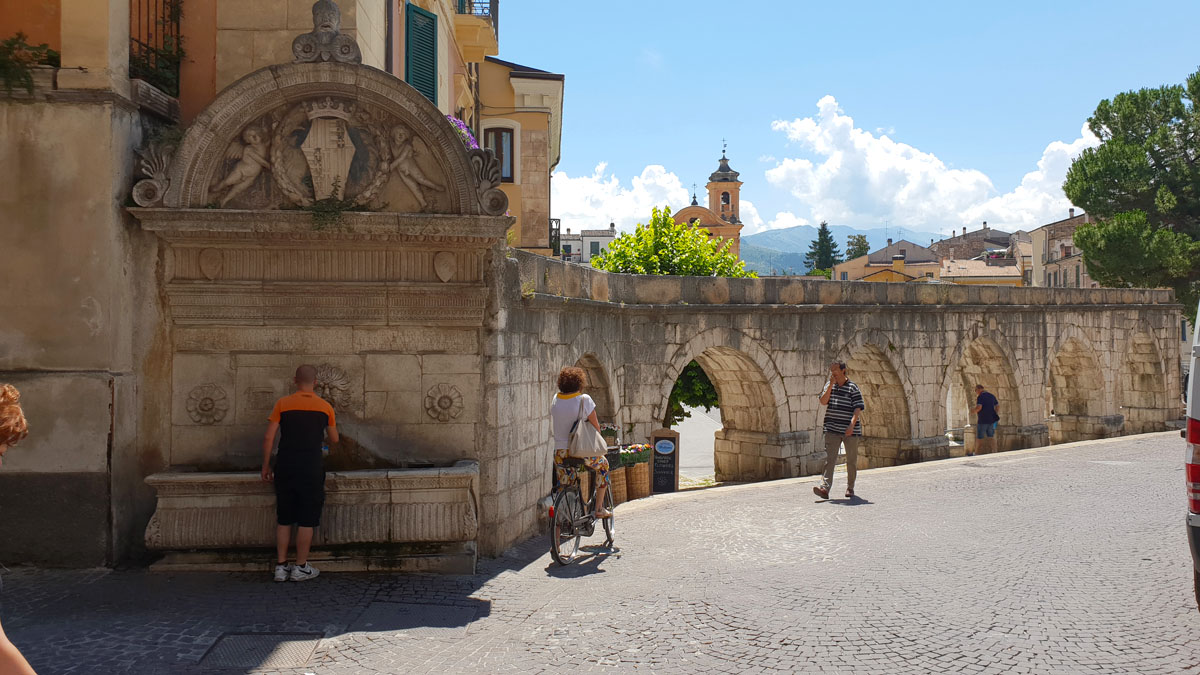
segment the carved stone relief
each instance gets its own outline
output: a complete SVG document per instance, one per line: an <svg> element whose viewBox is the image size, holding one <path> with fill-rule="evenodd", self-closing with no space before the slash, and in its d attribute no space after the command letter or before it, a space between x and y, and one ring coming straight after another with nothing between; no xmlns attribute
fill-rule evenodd
<svg viewBox="0 0 1200 675"><path fill-rule="evenodd" d="M462 413L464 407L462 394L455 386L441 382L430 389L425 398L425 408L429 416L441 422L446 422L456 418Z"/></svg>
<svg viewBox="0 0 1200 675"><path fill-rule="evenodd" d="M304 63L327 61L334 61L346 63L361 63L361 52L354 37L340 34L340 11L337 5L330 0L318 0L312 7L314 29L309 33L298 36L293 40L292 49L295 62Z"/></svg>
<svg viewBox="0 0 1200 675"><path fill-rule="evenodd" d="M448 282L453 279L457 270L457 259L454 253L446 251L441 251L435 255L433 261L435 275L443 282Z"/></svg>
<svg viewBox="0 0 1200 675"><path fill-rule="evenodd" d="M190 392L186 405L186 409L191 419L198 424L211 425L223 420L229 407L229 403L226 393L221 387L211 383L197 386Z"/></svg>
<svg viewBox="0 0 1200 675"><path fill-rule="evenodd" d="M271 136L268 131L269 121L262 120L244 128L236 139L226 147L224 171L217 176L217 180L211 187L209 193L221 207L225 207L252 188L256 189L240 201L240 206L251 208L269 208L273 202L269 174L272 170L270 159Z"/></svg>
<svg viewBox="0 0 1200 675"><path fill-rule="evenodd" d="M138 166L138 173L146 177L134 184L132 192L133 199L139 206L146 207L156 206L160 204L170 185L168 173L174 148L151 142L145 149L136 150L139 157Z"/></svg>
<svg viewBox="0 0 1200 675"><path fill-rule="evenodd" d="M343 411L349 408L350 402L350 378L342 369L330 364L326 363L317 366L317 379L315 391L321 398L325 400L337 411Z"/></svg>

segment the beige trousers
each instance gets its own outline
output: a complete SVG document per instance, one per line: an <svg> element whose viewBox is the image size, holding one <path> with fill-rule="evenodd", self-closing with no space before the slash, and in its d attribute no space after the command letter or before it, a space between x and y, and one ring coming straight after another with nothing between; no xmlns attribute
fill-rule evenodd
<svg viewBox="0 0 1200 675"><path fill-rule="evenodd" d="M827 490L831 488L840 446L844 443L846 452L847 478L847 488L852 490L855 484L857 469L857 449L861 437L825 432L824 439L827 459L822 486Z"/></svg>

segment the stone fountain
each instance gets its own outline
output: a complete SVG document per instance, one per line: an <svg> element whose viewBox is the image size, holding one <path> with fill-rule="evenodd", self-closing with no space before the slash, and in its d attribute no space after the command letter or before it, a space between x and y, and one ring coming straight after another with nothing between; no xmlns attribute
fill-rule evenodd
<svg viewBox="0 0 1200 675"><path fill-rule="evenodd" d="M486 276L511 220L492 153L468 149L441 112L405 82L361 63L354 40L337 32L336 4L322 0L314 8L314 29L293 43L296 62L262 68L230 86L188 127L177 147L149 146L141 152L144 178L134 186L132 215L159 239L158 297L162 305L163 396L170 399L168 468L145 479L159 497L145 534L148 548L165 553L159 568L257 569L274 539L274 496L256 474L266 417L276 399L290 393L290 375L301 362L319 366L319 394L334 406L345 442L329 458L328 498L313 557L329 569L474 570L480 518L477 440L484 427L482 347L489 296Z"/></svg>

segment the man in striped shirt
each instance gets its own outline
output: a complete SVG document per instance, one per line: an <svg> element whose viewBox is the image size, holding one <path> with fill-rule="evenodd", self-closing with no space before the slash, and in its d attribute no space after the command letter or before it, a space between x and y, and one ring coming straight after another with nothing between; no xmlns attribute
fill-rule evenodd
<svg viewBox="0 0 1200 675"><path fill-rule="evenodd" d="M828 406L824 417L823 434L827 458L822 485L813 488L814 493L823 499L828 499L840 445L844 444L846 449L847 483L846 498L853 498L857 467L856 467L858 443L862 435L860 416L865 407L859 387L848 379L845 362L832 362L830 369L830 377L820 397L820 404Z"/></svg>

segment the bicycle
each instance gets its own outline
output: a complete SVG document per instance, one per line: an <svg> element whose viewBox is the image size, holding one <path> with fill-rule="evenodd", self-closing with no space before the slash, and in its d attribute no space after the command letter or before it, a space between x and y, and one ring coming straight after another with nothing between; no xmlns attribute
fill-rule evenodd
<svg viewBox="0 0 1200 675"><path fill-rule="evenodd" d="M598 487L597 471L585 466L582 459L568 458L562 462L568 479L556 487L550 517L550 546L552 558L560 565L568 565L576 560L582 536L593 536L595 529L595 494ZM605 547L611 547L614 542L614 517L601 519L606 537ZM587 470L591 478L589 482L592 487L589 498L584 500L578 471L581 467ZM605 495L605 508L611 513L614 507L610 480Z"/></svg>

